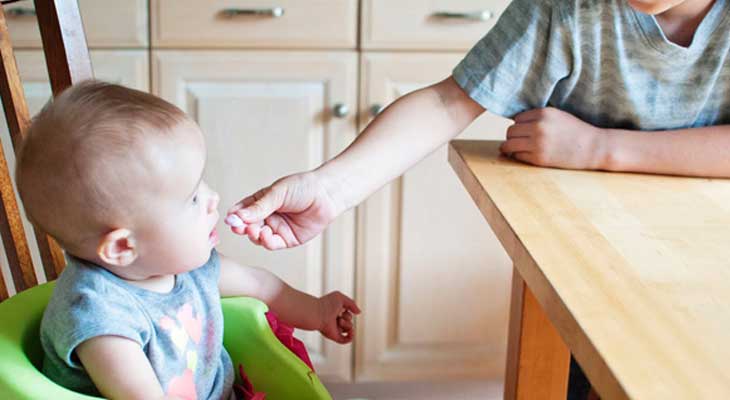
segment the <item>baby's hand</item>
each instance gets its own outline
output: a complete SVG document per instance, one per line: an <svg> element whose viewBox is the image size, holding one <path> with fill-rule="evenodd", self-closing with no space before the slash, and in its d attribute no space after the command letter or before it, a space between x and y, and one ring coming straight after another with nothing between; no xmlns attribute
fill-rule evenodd
<svg viewBox="0 0 730 400"><path fill-rule="evenodd" d="M319 305L321 322L319 331L326 337L338 343L343 344L351 342L354 336L353 314L359 314L360 310L354 301L342 293L335 291L319 298Z"/></svg>

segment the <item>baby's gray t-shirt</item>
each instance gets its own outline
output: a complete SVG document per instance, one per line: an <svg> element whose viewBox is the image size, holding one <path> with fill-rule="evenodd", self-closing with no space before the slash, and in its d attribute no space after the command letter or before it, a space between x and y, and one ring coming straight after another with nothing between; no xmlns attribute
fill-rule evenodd
<svg viewBox="0 0 730 400"><path fill-rule="evenodd" d="M730 123L730 64L727 59L730 46L730 7L725 0L716 0L698 28L689 47L681 47L666 38L655 17L635 11L623 0L515 0L508 7L490 32L478 42L453 72L454 79L475 100L488 110L502 116L511 117L522 111L549 106L564 110L598 127L643 130L664 130L706 126Z"/></svg>
<svg viewBox="0 0 730 400"><path fill-rule="evenodd" d="M213 399L229 398L234 380L232 361L223 346L223 319L217 282L220 271L219 257L214 249L206 264L192 271L177 275L173 289L164 294L143 289L126 282L110 272L87 261L68 256L68 265L58 279L52 297L41 322L41 342L45 353L43 372L55 382L67 388L87 394L98 395L96 388L74 352L79 344L91 338L104 335L114 335L130 339L139 344L147 356L166 394L177 394L184 398Z"/></svg>

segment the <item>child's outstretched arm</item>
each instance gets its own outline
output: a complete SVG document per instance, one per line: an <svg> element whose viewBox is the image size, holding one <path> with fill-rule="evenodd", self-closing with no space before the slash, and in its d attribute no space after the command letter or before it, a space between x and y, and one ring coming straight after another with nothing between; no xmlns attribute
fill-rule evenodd
<svg viewBox="0 0 730 400"><path fill-rule="evenodd" d="M350 342L354 335L353 314L359 314L360 310L353 300L337 291L318 298L292 288L272 273L263 269L243 266L219 253L221 268L219 282L219 289L222 297L235 296L245 296L257 298L267 304L271 310L275 312L281 321L300 329L320 331L325 337L342 344Z"/></svg>
<svg viewBox="0 0 730 400"><path fill-rule="evenodd" d="M281 179L253 195L246 198L228 210L227 220L236 234L247 234L250 240L269 249L291 248L303 244L322 232L331 221L344 211L355 206L376 190L402 173L462 131L486 110L469 97L453 78L449 78L401 97L379 114L348 148L336 157L313 171L293 175Z"/></svg>
<svg viewBox="0 0 730 400"><path fill-rule="evenodd" d="M469 96L451 76L450 77L440 82L400 97L375 118L346 150L319 168L316 172L335 182L335 186L348 209L358 204L376 190L400 175L461 132L486 110Z"/></svg>
<svg viewBox="0 0 730 400"><path fill-rule="evenodd" d="M152 368L146 355L139 344L129 339L118 336L98 336L85 341L79 345L75 351L85 369L99 391L105 398L112 399L139 400L156 399L172 400L177 398L165 396L158 380Z"/></svg>
<svg viewBox="0 0 730 400"><path fill-rule="evenodd" d="M541 166L574 169L587 169L710 177L730 177L730 125L667 131L649 132L599 128L586 123L566 112L552 108L543 108L528 111L515 116L515 124L508 129L507 140L501 148L502 152L522 161Z"/></svg>

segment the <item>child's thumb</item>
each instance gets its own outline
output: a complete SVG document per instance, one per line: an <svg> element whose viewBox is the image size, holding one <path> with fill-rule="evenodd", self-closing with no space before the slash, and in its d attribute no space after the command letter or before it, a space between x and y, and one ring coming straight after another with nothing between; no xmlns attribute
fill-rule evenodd
<svg viewBox="0 0 730 400"><path fill-rule="evenodd" d="M253 223L262 221L272 214L277 211L281 204L277 204L276 198L270 190L262 197L251 204L237 211L236 214L246 223Z"/></svg>

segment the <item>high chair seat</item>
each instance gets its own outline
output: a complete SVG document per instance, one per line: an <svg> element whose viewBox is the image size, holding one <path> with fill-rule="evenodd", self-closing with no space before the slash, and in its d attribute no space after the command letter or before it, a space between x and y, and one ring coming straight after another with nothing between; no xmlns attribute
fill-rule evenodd
<svg viewBox="0 0 730 400"><path fill-rule="evenodd" d="M332 399L314 372L279 341L271 330L265 315L268 307L258 299L239 297L222 299L222 306L224 317L224 345L233 360L235 372L241 364L257 392L265 392L267 400L288 399L307 400ZM53 290L54 281L21 292L0 304L0 394L3 399L31 400L40 399L68 400L99 399L71 391L56 384L40 372L43 356L39 335L42 316Z"/></svg>

